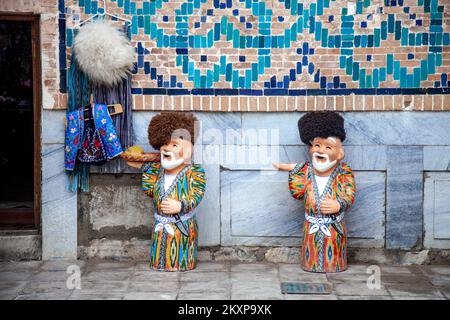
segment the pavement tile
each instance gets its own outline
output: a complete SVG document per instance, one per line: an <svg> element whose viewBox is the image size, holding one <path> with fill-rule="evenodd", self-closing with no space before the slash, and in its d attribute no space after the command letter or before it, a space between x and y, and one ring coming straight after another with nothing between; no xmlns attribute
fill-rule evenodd
<svg viewBox="0 0 450 320"><path fill-rule="evenodd" d="M177 296L177 292L130 292L125 295L124 300L175 300Z"/></svg>
<svg viewBox="0 0 450 320"><path fill-rule="evenodd" d="M81 270L86 264L86 262L81 260L75 260L69 261L63 260L65 261L47 261L43 262L39 268L40 271L67 271L68 267L73 266L78 266Z"/></svg>
<svg viewBox="0 0 450 320"><path fill-rule="evenodd" d="M349 295L355 295L355 293L359 293L357 295L370 296L389 295L389 293L383 285L380 285L380 289L369 289L366 282L349 282L345 283L335 283L334 286L335 291L338 296Z"/></svg>
<svg viewBox="0 0 450 320"><path fill-rule="evenodd" d="M296 273L280 273L280 281L283 282L295 282L314 283L329 283L326 274Z"/></svg>
<svg viewBox="0 0 450 320"><path fill-rule="evenodd" d="M418 267L425 272L423 273L434 275L449 275L450 277L450 267L446 265L422 265Z"/></svg>
<svg viewBox="0 0 450 320"><path fill-rule="evenodd" d="M269 299L274 299L276 300L283 299L281 292L280 282L264 282L260 281L244 282L238 282L232 281L231 286L232 300L239 299L249 299L251 300L256 299L260 299L264 300Z"/></svg>
<svg viewBox="0 0 450 320"><path fill-rule="evenodd" d="M27 282L25 281L0 281L0 294L5 293L7 293L19 291L25 286Z"/></svg>
<svg viewBox="0 0 450 320"><path fill-rule="evenodd" d="M243 272L258 273L262 273L277 274L278 265L274 264L252 263L234 263L232 264L231 265L231 272Z"/></svg>
<svg viewBox="0 0 450 320"><path fill-rule="evenodd" d="M179 283L176 281L147 281L143 282L137 281L132 281L129 285L129 291L138 292L146 292L153 291L162 292L177 291L179 287Z"/></svg>
<svg viewBox="0 0 450 320"><path fill-rule="evenodd" d="M74 289L68 289L66 281L47 281L43 282L35 281L31 281L26 284L21 291L22 294L29 294L52 293L59 293L63 294L67 293L71 293Z"/></svg>
<svg viewBox="0 0 450 320"><path fill-rule="evenodd" d="M71 293L69 292L60 292L56 293L50 292L46 292L44 293L40 293L22 294L18 295L14 300L66 300L70 297Z"/></svg>
<svg viewBox="0 0 450 320"><path fill-rule="evenodd" d="M310 294L312 295L306 294L285 294L283 295L286 301L287 300L338 300L337 296L333 294L325 295L318 295Z"/></svg>
<svg viewBox="0 0 450 320"><path fill-rule="evenodd" d="M26 281L32 277L33 275L34 274L30 272L18 271L17 272L11 271L2 271L4 272L0 272L0 281Z"/></svg>
<svg viewBox="0 0 450 320"><path fill-rule="evenodd" d="M211 292L215 292L228 291L230 290L232 285L229 280L213 280L215 281L201 282L181 282L179 291L183 293L192 292L202 293L207 295Z"/></svg>
<svg viewBox="0 0 450 320"><path fill-rule="evenodd" d="M106 293L108 292L92 292L88 293L84 292L79 292L77 291L73 293L73 294L69 296L68 300L122 300L126 294L126 292L119 293L115 292L110 293L112 292Z"/></svg>
<svg viewBox="0 0 450 320"><path fill-rule="evenodd" d="M198 263L196 268L192 270L189 271L189 273L204 272L229 272L231 267L229 262L228 261L220 262L212 262L207 261L203 262Z"/></svg>
<svg viewBox="0 0 450 320"><path fill-rule="evenodd" d="M207 294L200 292L180 292L178 295L177 300L229 300L231 297L231 292L229 291L222 291L220 292L208 292Z"/></svg>
<svg viewBox="0 0 450 320"><path fill-rule="evenodd" d="M389 291L393 297L398 296L412 296L410 297L417 296L428 297L430 298L435 297L439 298L444 296L438 290L430 285L426 286L417 286L413 282L408 284L386 284L386 287Z"/></svg>
<svg viewBox="0 0 450 320"><path fill-rule="evenodd" d="M399 275L407 274L411 274L419 272L419 270L418 269L414 269L414 266L396 266L384 265L380 265L380 267L381 275L386 274L401 274Z"/></svg>
<svg viewBox="0 0 450 320"><path fill-rule="evenodd" d="M128 281L86 281L82 279L80 284L82 289L77 289L74 291L87 294L98 293L108 293L126 291L129 285Z"/></svg>
<svg viewBox="0 0 450 320"><path fill-rule="evenodd" d="M82 275L82 280L97 281L103 280L112 281L122 281L129 280L133 274L132 272L118 271L101 271L101 269L97 271L87 272L86 274Z"/></svg>
<svg viewBox="0 0 450 320"><path fill-rule="evenodd" d="M411 274L382 274L381 277L381 283L384 284L410 284L412 283L416 285L424 286L428 286L430 285L430 281L426 278L422 276L422 277Z"/></svg>
<svg viewBox="0 0 450 320"><path fill-rule="evenodd" d="M52 281L67 281L67 279L73 274L69 273L68 273L64 270L62 271L43 271L32 275L28 280L31 281L41 281L45 282Z"/></svg>
<svg viewBox="0 0 450 320"><path fill-rule="evenodd" d="M178 281L180 277L180 272L167 272L151 270L146 270L148 271L136 271L132 274L131 279L133 281Z"/></svg>
<svg viewBox="0 0 450 320"><path fill-rule="evenodd" d="M2 261L0 264L0 272L6 271L21 272L32 272L38 270L41 265L42 265L42 261L19 261L21 262L13 261Z"/></svg>
<svg viewBox="0 0 450 320"><path fill-rule="evenodd" d="M187 272L185 272L180 274L180 281L198 281L202 282L216 280L229 280L230 278L230 273L226 272L197 272L193 273Z"/></svg>
<svg viewBox="0 0 450 320"><path fill-rule="evenodd" d="M431 275L427 276L428 281L435 286L442 287L446 287L450 288L450 275Z"/></svg>
<svg viewBox="0 0 450 320"><path fill-rule="evenodd" d="M393 296L393 299L396 300L445 300L445 298L443 297L439 297L421 296Z"/></svg>
<svg viewBox="0 0 450 320"><path fill-rule="evenodd" d="M344 296L338 296L338 299L341 300L392 300L394 299L390 296L386 295L378 295L380 296L375 295L371 296L357 295L346 295Z"/></svg>
<svg viewBox="0 0 450 320"><path fill-rule="evenodd" d="M126 272L130 272L135 270L136 261L106 261L90 260L86 265L87 272L93 270L98 271L114 271L119 272L121 271Z"/></svg>

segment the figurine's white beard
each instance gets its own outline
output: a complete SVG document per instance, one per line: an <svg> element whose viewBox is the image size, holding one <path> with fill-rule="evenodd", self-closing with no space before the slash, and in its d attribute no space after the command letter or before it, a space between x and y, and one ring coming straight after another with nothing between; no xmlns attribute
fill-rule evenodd
<svg viewBox="0 0 450 320"><path fill-rule="evenodd" d="M314 169L315 169L320 172L324 172L328 170L334 166L336 164L337 160L331 161L330 163L329 156L326 154L321 154L317 152L314 152L312 156L312 162ZM316 160L316 156L326 157L326 161L324 162L323 163Z"/></svg>
<svg viewBox="0 0 450 320"><path fill-rule="evenodd" d="M177 167L181 165L184 161L184 159L182 158L177 159L175 158L175 154L172 152L161 152L161 164L164 169L168 169L169 170ZM171 156L170 160L166 160L164 156L165 155L169 155Z"/></svg>

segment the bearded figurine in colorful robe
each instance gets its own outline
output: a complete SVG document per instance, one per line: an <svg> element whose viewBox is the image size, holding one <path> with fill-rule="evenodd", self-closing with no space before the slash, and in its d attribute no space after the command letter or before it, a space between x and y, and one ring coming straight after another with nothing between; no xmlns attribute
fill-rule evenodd
<svg viewBox="0 0 450 320"><path fill-rule="evenodd" d="M191 160L193 151L195 125L197 121L194 115L188 113L174 112L164 112L152 118L148 128L148 136L150 145L160 151L160 162L146 162L142 167L142 189L144 193L153 199L155 223L153 229L151 253L151 267L156 270L167 271L187 271L195 268L197 264L198 232L198 227L195 215L195 209L200 203L204 195L206 184L205 172L199 164L193 164Z"/></svg>
<svg viewBox="0 0 450 320"><path fill-rule="evenodd" d="M308 146L311 162L273 164L278 170L289 171L289 190L295 199L303 201L305 212L305 219L303 229L303 244L300 252L302 268L306 271L323 273L328 272L340 272L347 269L347 231L344 218L345 213L354 202L355 192L355 183L354 176L350 167L342 161L345 155L342 143L345 139L344 119L338 114L334 112L314 112L306 114L299 119L298 126L301 140Z"/></svg>

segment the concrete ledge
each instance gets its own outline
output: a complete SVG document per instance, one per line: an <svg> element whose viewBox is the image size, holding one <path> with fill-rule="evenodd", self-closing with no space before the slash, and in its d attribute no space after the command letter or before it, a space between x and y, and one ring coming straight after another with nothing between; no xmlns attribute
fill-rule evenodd
<svg viewBox="0 0 450 320"><path fill-rule="evenodd" d="M214 246L212 247L199 247L198 254L199 261L228 261L251 262L290 263L299 264L299 247L293 247L232 246ZM356 248L348 247L348 261L353 264L358 263L402 265L450 264L450 250L422 250L418 251L390 250L382 248ZM151 240L139 240L135 238L128 240L111 240L104 238L92 240L88 246L79 246L78 251L78 258L83 260L94 259L135 260L149 260Z"/></svg>
<svg viewBox="0 0 450 320"><path fill-rule="evenodd" d="M15 234L12 232L2 232L0 235L0 261L11 260L17 261L20 260L40 260L42 256L42 251L41 242L42 244L41 236L36 234L30 234L26 235L21 234Z"/></svg>

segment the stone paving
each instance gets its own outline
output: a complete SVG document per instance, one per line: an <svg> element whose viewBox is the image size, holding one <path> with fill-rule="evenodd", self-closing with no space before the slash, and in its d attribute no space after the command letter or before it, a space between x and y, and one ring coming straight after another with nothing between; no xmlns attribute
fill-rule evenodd
<svg viewBox="0 0 450 320"><path fill-rule="evenodd" d="M371 275L367 270L368 265L350 265L347 271L337 274L314 274L305 272L296 264L245 263L235 262L200 262L197 269L189 272L177 272L171 273L152 271L146 261L120 261L94 260L78 261L58 261L0 262L0 300L20 299L90 299L176 299L180 300L197 299L231 300L240 299L262 299L313 300L380 299L384 300L401 299L433 299L444 300L450 298L450 265L416 266L394 266L380 265L381 282L378 288L370 289L366 282ZM327 295L291 294L281 294L280 282L325 283L331 285L332 293ZM69 289L67 283L74 285L72 272L68 273L66 267L78 265L81 276L81 289Z"/></svg>

